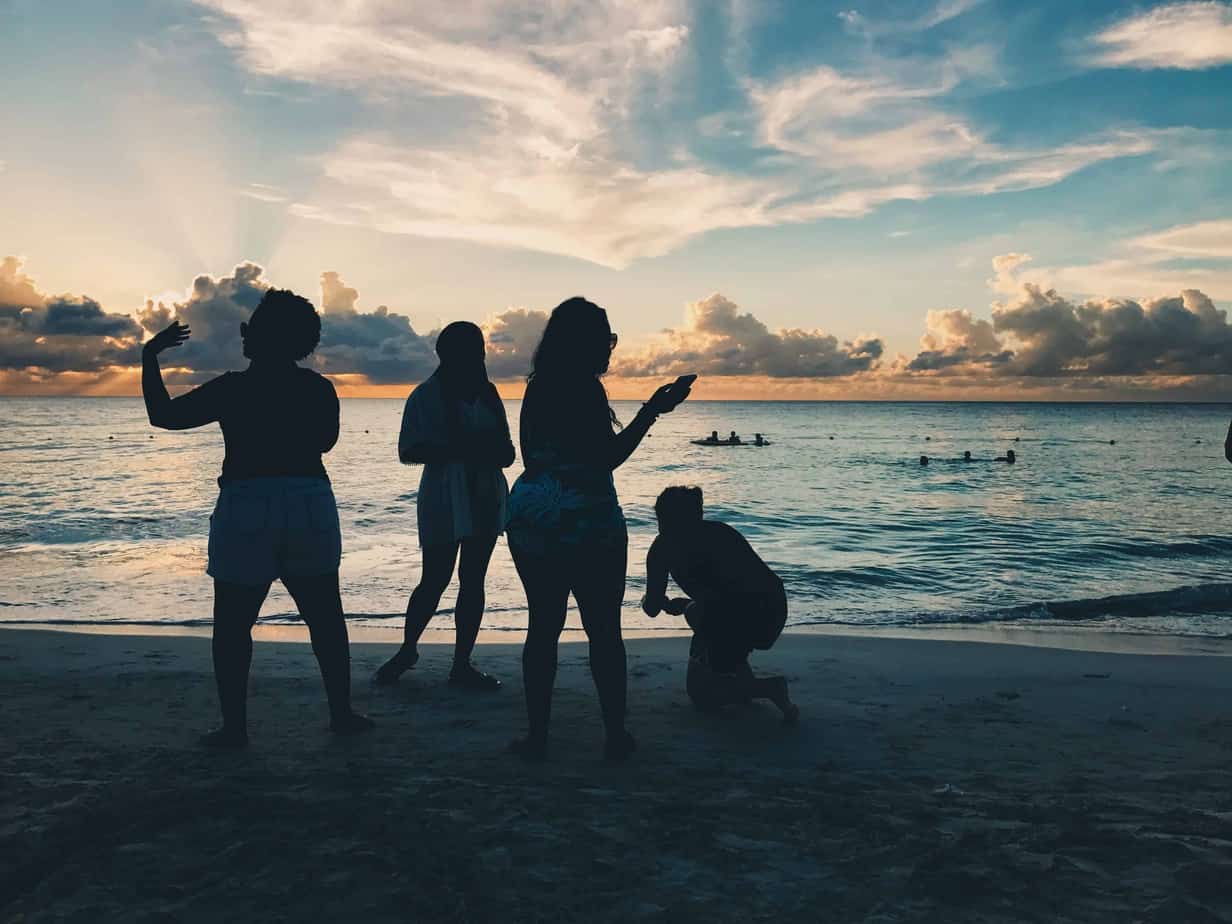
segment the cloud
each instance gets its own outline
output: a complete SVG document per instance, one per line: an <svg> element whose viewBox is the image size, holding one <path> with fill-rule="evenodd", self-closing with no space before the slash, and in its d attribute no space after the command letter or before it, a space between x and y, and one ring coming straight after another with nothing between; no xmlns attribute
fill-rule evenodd
<svg viewBox="0 0 1232 924"><path fill-rule="evenodd" d="M322 331L321 343L311 358L311 364L324 374L361 374L374 384L388 384L418 382L429 376L438 364L434 349L435 333L424 336L415 331L409 317L392 311L383 304L371 312L359 312L356 307L359 297L358 289L347 286L336 272L326 272L321 275Z"/></svg>
<svg viewBox="0 0 1232 924"><path fill-rule="evenodd" d="M1168 4L1128 16L1094 35L1091 40L1096 63L1109 67L1128 67L1142 69L1168 68L1194 70L1223 66L1232 63L1232 3L1207 1Z"/></svg>
<svg viewBox="0 0 1232 924"><path fill-rule="evenodd" d="M294 211L300 216L339 224L364 225L388 232L529 249L574 257L621 268L636 259L664 255L698 234L715 229L771 224L770 208L777 194L772 183L721 175L689 163L660 171L642 171L594 153L538 151L511 139L493 138L466 152L422 150L354 139L320 161L326 178L337 185L333 198L321 193L316 204L300 203Z"/></svg>
<svg viewBox="0 0 1232 924"><path fill-rule="evenodd" d="M985 375L1026 378L1157 376L1194 376L1224 374L1232 369L1232 329L1225 315L1204 292L1188 288L1178 295L1153 299L1103 298L1077 302L1025 281L1012 301L994 304L991 320L977 319L965 310L930 311L921 351L903 367L910 373ZM1017 253L1001 259L997 279L1004 279L1029 258Z"/></svg>
<svg viewBox="0 0 1232 924"><path fill-rule="evenodd" d="M262 267L250 262L244 262L236 267L230 275L217 278L204 273L195 278L185 300L170 302L148 300L138 314L138 320L149 334L153 334L176 318L192 329L191 339L164 357L164 365L192 369L196 381L244 365L239 329L249 318L270 284L262 278Z"/></svg>
<svg viewBox="0 0 1232 924"><path fill-rule="evenodd" d="M244 68L266 79L346 91L384 114L381 133L360 129L314 159L323 180L286 204L297 218L402 234L540 251L616 268L669 253L706 232L861 216L891 201L991 194L1049 186L1095 163L1155 151L1159 133L1125 131L1104 133L1036 149L999 144L960 112L951 95L969 81L997 79L997 55L990 45L949 46L941 54L869 59L859 71L820 67L769 80L748 74L748 54L718 54L703 44L708 30L693 28L696 5L680 0L601 0L583 5L514 0L328 3L323 0L196 0L213 14L209 21ZM687 113L699 96L692 84L702 63L722 69L733 90L721 108ZM965 14L981 0L941 0L918 17L893 24L908 31L930 29ZM744 41L745 3L713 14L727 19L736 46ZM267 201L284 193L252 185L242 194ZM715 156L715 132L725 139L723 158ZM876 28L852 12L846 20Z"/></svg>
<svg viewBox="0 0 1232 924"><path fill-rule="evenodd" d="M1111 257L1094 263L1026 268L1030 255L1008 254L993 259L997 275L988 282L998 292L1014 295L1025 281L1044 288L1054 287L1071 292L1104 296L1152 297L1188 289L1197 289L1216 299L1232 298L1232 220L1210 220L1176 226L1114 243Z"/></svg>
<svg viewBox="0 0 1232 924"><path fill-rule="evenodd" d="M752 84L750 93L758 114L760 137L763 144L800 159L812 170L811 184L819 188L813 207L846 195L859 194L868 201L863 211L892 198L923 199L941 195L983 195L1049 186L1101 161L1150 153L1159 145L1160 133L1119 131L1068 143L1035 149L1004 146L989 139L967 119L946 104L946 97L972 77L986 77L991 67L982 55L967 55L869 75L844 73L825 65L766 85Z"/></svg>
<svg viewBox="0 0 1232 924"><path fill-rule="evenodd" d="M604 112L619 111L637 87L641 75L667 65L688 34L684 4L665 0L600 0L582 6L529 0L478 0L464 4L434 0L405 4L376 0L352 0L345 5L309 0L198 0L199 4L226 16L220 33L250 71L261 75L362 91L377 99L404 92L426 97L452 97L472 101L485 121L516 124L563 144L584 140L600 133Z"/></svg>
<svg viewBox="0 0 1232 924"><path fill-rule="evenodd" d="M835 336L818 330L787 329L772 331L751 313L741 313L737 305L718 293L687 305L684 326L663 331L653 343L639 351L617 358L612 370L614 374L633 377L695 373L712 376L826 377L847 376L875 369L885 347L880 339L869 336L841 343Z"/></svg>
<svg viewBox="0 0 1232 924"><path fill-rule="evenodd" d="M1131 240L1130 246L1158 252L1169 257L1188 258L1212 258L1232 260L1232 220L1213 220L1173 227L1157 233L1142 236Z"/></svg>
<svg viewBox="0 0 1232 924"><path fill-rule="evenodd" d="M530 371L534 350L538 344L549 315L547 311L522 308L511 308L487 319L482 325L487 343L487 355L486 364L491 378L502 380L507 380L525 377Z"/></svg>
<svg viewBox="0 0 1232 924"><path fill-rule="evenodd" d="M51 296L39 290L34 280L24 272L22 261L9 255L0 262L0 370L22 370L34 368L56 372L75 370L93 373L136 362L141 329L130 316L105 312L97 301L85 296L65 295Z"/></svg>
<svg viewBox="0 0 1232 924"><path fill-rule="evenodd" d="M357 311L359 291L346 285L336 271L321 275L322 332L320 345L305 363L325 374L362 376L374 384L418 382L435 368L434 337L417 334L408 318L381 305L372 312ZM137 317L151 334L176 318L192 327L192 339L166 357L166 364L193 370L186 378L192 382L245 365L239 333L239 323L246 322L271 283L264 279L261 266L248 262L238 265L230 275L216 278L206 274L196 277L186 299L169 303L148 301Z"/></svg>

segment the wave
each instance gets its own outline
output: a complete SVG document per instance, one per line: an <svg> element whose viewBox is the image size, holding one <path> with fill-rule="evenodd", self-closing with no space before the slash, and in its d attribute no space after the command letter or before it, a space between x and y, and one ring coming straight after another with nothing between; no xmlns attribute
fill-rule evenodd
<svg viewBox="0 0 1232 924"><path fill-rule="evenodd" d="M1084 624L1176 616L1232 616L1232 583L1220 582L1178 587L1168 590L1062 600L1042 601L976 610L887 613L884 619L851 621L817 618L809 618L793 623L800 625L836 624L890 626L914 626L999 623L1045 623Z"/></svg>

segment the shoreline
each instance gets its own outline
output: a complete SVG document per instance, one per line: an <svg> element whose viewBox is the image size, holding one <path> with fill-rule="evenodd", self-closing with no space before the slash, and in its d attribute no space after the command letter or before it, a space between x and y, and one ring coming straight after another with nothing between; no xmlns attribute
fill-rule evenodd
<svg viewBox="0 0 1232 924"><path fill-rule="evenodd" d="M856 626L845 624L789 625L782 635L845 638L915 639L921 641L945 641L1126 654L1232 657L1232 637L1139 633L1094 627L1001 624L914 626ZM94 625L79 623L0 623L0 630L136 637L210 637L212 630L209 624L187 626L150 623L109 623ZM308 629L301 623L280 623L258 622L253 631L253 641L309 643ZM397 644L401 641L401 629L347 624L352 645ZM526 630L521 628L495 629L481 628L477 646L522 644ZM625 640L690 637L690 629L680 626L661 629L625 628ZM452 645L453 628L429 626L423 636L423 645ZM561 642L586 640L580 626L567 625Z"/></svg>

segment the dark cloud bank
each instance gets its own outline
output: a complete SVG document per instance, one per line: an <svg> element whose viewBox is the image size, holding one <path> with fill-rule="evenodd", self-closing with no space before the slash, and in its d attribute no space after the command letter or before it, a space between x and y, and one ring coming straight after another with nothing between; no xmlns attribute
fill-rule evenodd
<svg viewBox="0 0 1232 924"><path fill-rule="evenodd" d="M1025 282L1012 302L995 305L988 320L961 309L929 312L921 350L913 357L886 358L883 340L869 335L844 342L823 330L774 330L718 293L687 306L682 325L661 331L646 347L622 349L611 372L626 377L669 376L692 371L708 376L747 376L778 380L854 379L882 383L1006 384L1081 381L1099 389L1111 381L1156 376L1187 377L1225 374L1232 365L1232 331L1225 312L1197 289L1154 300L1103 299L1078 302ZM177 378L190 383L244 365L237 331L270 285L257 265L245 262L224 277L198 276L184 301L147 303L136 315L107 312L91 297L42 293L14 257L0 261L0 372L13 373L99 373L138 364L141 341L176 317L193 327L193 339L174 354L175 365L190 370ZM420 382L435 367L434 332L417 333L409 317L381 306L371 311L359 311L360 292L329 271L321 276L322 341L310 362L323 374L360 376L375 385ZM525 375L547 316L546 311L516 308L491 316L484 324L489 344L488 369L495 380L516 380Z"/></svg>

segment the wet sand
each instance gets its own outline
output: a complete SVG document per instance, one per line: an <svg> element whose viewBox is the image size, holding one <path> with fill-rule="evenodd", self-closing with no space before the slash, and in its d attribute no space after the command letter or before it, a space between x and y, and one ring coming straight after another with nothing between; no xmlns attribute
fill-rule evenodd
<svg viewBox="0 0 1232 924"><path fill-rule="evenodd" d="M529 766L506 754L505 744L523 726L517 645L482 642L475 663L507 681L497 694L468 693L445 686L450 648L427 645L421 664L393 689L369 688L367 678L394 646L359 642L353 649L358 704L381 724L368 738L337 740L328 735L323 697L309 646L294 641L258 642L251 686L251 748L240 754L202 752L193 742L216 719L208 640L199 637L98 635L6 629L0 635L0 920L677 921L1232 921L1232 659L1208 654L1136 654L939 639L788 633L773 652L754 655L754 670L786 672L804 716L796 728L783 727L769 703L737 708L717 717L696 713L684 695L685 637L630 640L630 726L641 748L626 766L603 765L598 714L582 643L563 643L549 763Z"/></svg>

